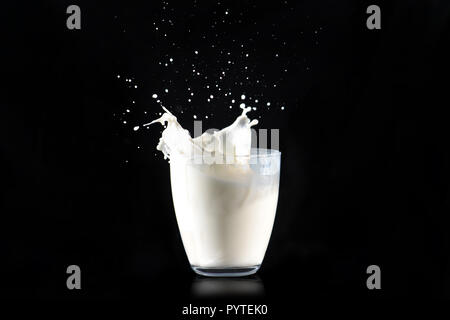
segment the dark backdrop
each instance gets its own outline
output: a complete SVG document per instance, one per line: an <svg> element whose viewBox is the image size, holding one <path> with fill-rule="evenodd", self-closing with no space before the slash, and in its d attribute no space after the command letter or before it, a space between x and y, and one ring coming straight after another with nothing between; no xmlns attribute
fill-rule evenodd
<svg viewBox="0 0 450 320"><path fill-rule="evenodd" d="M274 307L309 297L334 299L347 296L373 298L414 296L449 297L449 238L447 216L449 207L448 94L449 21L450 7L446 1L378 1L382 11L382 30L366 29L366 8L371 3L364 1L294 1L186 2L166 5L174 10L163 11L161 2L151 1L76 2L82 9L82 30L67 30L65 10L71 1L30 2L26 4L4 4L1 11L2 31L2 80L0 119L1 240L2 294L8 297L83 299L138 297L156 305L166 302L177 315L179 306L198 299L198 279L190 270L178 232L171 199L168 165L155 150L161 128L133 131L133 126L153 119L161 111L151 96L156 91L187 128L192 129L192 114L212 114L203 126L224 127L238 115L237 107L230 109L223 99L208 105L200 100L187 104L186 85L200 96L210 95L192 75L191 60L212 77L223 62L209 46L212 42L222 49L231 51L236 63L229 69L233 79L224 85L233 88L234 99L242 93L272 102L272 108L261 107L250 115L259 118L262 128L279 128L282 156L281 186L276 221L266 257L258 276L247 280L263 301ZM366 290L366 267L374 263L382 267L382 291ZM66 268L75 263L82 269L82 291L66 290ZM155 31L153 22L165 18L173 20L166 39ZM213 26L221 9L230 8L229 23ZM242 56L249 49L252 69L247 81ZM163 64L170 55L179 64L165 68ZM263 79L263 84L255 85L255 79ZM239 43L249 43L240 51ZM158 300L147 300L156 293ZM202 54L193 57L194 49ZM271 88L272 79L279 85ZM162 94L167 86L170 94Z"/></svg>

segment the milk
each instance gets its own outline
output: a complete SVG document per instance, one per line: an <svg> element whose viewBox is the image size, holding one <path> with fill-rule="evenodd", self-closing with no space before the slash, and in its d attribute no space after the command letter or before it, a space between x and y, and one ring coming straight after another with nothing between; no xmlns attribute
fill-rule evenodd
<svg viewBox="0 0 450 320"><path fill-rule="evenodd" d="M206 133L192 140L188 131L183 129L174 116L166 109L162 117L154 121L167 124L157 148L170 158L170 175L173 201L178 225L185 250L191 266L205 268L236 268L255 267L254 272L260 265L264 257L272 231L278 199L280 159L278 151L271 150L266 156L257 157L257 149L251 149L251 127L258 122L249 120L246 114L250 108L243 108L243 112L232 125L212 134ZM233 160L229 163L213 163L200 161L205 154L212 155L224 154Z"/></svg>

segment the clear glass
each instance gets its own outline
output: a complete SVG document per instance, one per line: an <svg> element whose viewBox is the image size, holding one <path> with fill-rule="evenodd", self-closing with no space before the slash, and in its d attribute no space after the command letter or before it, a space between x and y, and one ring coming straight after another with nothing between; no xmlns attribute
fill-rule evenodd
<svg viewBox="0 0 450 320"><path fill-rule="evenodd" d="M223 277L244 276L256 273L262 263L272 231L278 199L281 154L278 150L262 149L252 149L251 156L234 158L233 163L221 163L205 164L197 158L187 159L171 157L170 164L172 194L178 226L186 253L192 268L196 273L204 276Z"/></svg>

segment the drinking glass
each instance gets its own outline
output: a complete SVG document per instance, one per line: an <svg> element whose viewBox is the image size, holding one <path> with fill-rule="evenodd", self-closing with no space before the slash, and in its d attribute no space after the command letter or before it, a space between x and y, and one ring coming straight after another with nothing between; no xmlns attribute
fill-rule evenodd
<svg viewBox="0 0 450 320"><path fill-rule="evenodd" d="M170 157L170 168L172 195L177 222L186 254L193 270L199 275L217 277L229 277L244 276L256 273L262 263L270 238L274 222L278 198L279 188L281 153L277 150L256 148L251 150L250 156L236 157L232 163L219 163L209 164L195 156L189 159L178 157Z"/></svg>

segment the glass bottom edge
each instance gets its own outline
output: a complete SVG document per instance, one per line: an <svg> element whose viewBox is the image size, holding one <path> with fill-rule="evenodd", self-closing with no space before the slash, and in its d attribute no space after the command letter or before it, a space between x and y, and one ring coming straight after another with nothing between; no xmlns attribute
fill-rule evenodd
<svg viewBox="0 0 450 320"><path fill-rule="evenodd" d="M242 277L251 275L256 273L259 269L261 265L254 265L256 266L236 267L207 267L191 266L194 272L199 275L209 277Z"/></svg>

